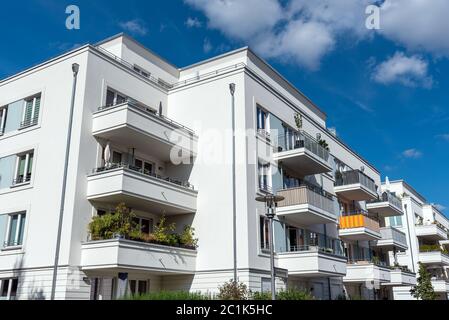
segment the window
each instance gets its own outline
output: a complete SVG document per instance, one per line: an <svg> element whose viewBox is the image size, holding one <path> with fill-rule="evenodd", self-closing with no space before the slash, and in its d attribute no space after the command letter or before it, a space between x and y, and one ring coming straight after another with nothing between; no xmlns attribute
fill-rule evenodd
<svg viewBox="0 0 449 320"><path fill-rule="evenodd" d="M260 231L261 249L264 250L268 250L270 249L269 242L270 235L269 232L269 220L266 218L262 216L260 218Z"/></svg>
<svg viewBox="0 0 449 320"><path fill-rule="evenodd" d="M148 281L144 280L129 280L129 288L131 295L140 295L144 294L148 292Z"/></svg>
<svg viewBox="0 0 449 320"><path fill-rule="evenodd" d="M153 173L153 164L139 159L135 159L134 162L134 166L138 169L143 173L148 175L152 175Z"/></svg>
<svg viewBox="0 0 449 320"><path fill-rule="evenodd" d="M9 279L0 279L0 300L15 300L15 299L17 295L18 282L18 278L13 278Z"/></svg>
<svg viewBox="0 0 449 320"><path fill-rule="evenodd" d="M39 113L41 100L41 96L37 94L37 96L31 98L25 99L24 112L23 111L22 121L20 127L20 128L24 128L32 126L37 124L38 122Z"/></svg>
<svg viewBox="0 0 449 320"><path fill-rule="evenodd" d="M112 159L112 163L117 164L121 164L122 162L122 153L114 151L113 150Z"/></svg>
<svg viewBox="0 0 449 320"><path fill-rule="evenodd" d="M268 192L270 191L270 188L268 180L268 173L270 165L269 163L262 163L260 160L258 163L258 185L260 190Z"/></svg>
<svg viewBox="0 0 449 320"><path fill-rule="evenodd" d="M31 176L34 156L34 153L35 152L31 151L17 156L16 160L16 164L15 177L13 181L13 185L21 184L29 182L31 180Z"/></svg>
<svg viewBox="0 0 449 320"><path fill-rule="evenodd" d="M267 130L267 125L268 113L264 110L257 106L257 129L260 130Z"/></svg>
<svg viewBox="0 0 449 320"><path fill-rule="evenodd" d="M145 234L149 234L153 232L153 219L149 219L137 217L133 219L136 224L140 227L141 232Z"/></svg>
<svg viewBox="0 0 449 320"><path fill-rule="evenodd" d="M0 108L0 134L1 136L4 132L6 122L7 112L7 107L4 107Z"/></svg>
<svg viewBox="0 0 449 320"><path fill-rule="evenodd" d="M394 217L389 217L390 226L395 227L401 227L403 226L402 221L402 216L392 216Z"/></svg>
<svg viewBox="0 0 449 320"><path fill-rule="evenodd" d="M26 218L26 213L22 212L23 213L17 213L9 215L7 233L5 242L3 247L21 246L23 242L24 230Z"/></svg>
<svg viewBox="0 0 449 320"><path fill-rule="evenodd" d="M107 107L116 105L124 103L127 101L127 97L111 89L109 89L107 90L106 99L106 105Z"/></svg>

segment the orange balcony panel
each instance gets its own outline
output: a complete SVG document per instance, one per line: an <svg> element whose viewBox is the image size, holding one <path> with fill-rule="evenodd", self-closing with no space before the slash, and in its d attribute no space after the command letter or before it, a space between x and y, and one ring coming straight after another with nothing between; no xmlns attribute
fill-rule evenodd
<svg viewBox="0 0 449 320"><path fill-rule="evenodd" d="M340 237L350 240L377 240L381 238L379 222L374 220L369 217L362 214L356 214L358 215L342 216L340 218L339 233Z"/></svg>

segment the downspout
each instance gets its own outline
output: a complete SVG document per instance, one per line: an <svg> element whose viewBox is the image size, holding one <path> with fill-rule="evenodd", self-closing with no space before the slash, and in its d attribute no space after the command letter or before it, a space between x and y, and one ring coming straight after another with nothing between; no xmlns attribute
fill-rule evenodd
<svg viewBox="0 0 449 320"><path fill-rule="evenodd" d="M236 283L238 279L237 278L237 227L236 204L236 160L235 149L236 151L235 143L236 145L235 138L235 95L234 97L235 91L235 83L230 83L229 87L232 100L232 106L231 110L232 118L232 138L233 136L232 143L232 175L233 197L233 262L234 282Z"/></svg>
<svg viewBox="0 0 449 320"><path fill-rule="evenodd" d="M55 294L58 268L61 239L63 218L65 199L67 180L69 158L73 119L74 108L76 91L77 77L79 69L79 65L75 62L72 66L73 78L72 91L70 111L68 128L66 145L65 162L64 168L62 188L60 202L60 208L57 234L55 255L53 271L53 275L51 293L51 300L55 300Z"/></svg>
<svg viewBox="0 0 449 320"><path fill-rule="evenodd" d="M410 233L410 228L408 216L408 208L407 204L404 204L405 213L406 217L406 221L408 230L407 235L408 233L409 243L410 255L412 264L413 272L416 273L414 260L413 258L413 254L412 243Z"/></svg>

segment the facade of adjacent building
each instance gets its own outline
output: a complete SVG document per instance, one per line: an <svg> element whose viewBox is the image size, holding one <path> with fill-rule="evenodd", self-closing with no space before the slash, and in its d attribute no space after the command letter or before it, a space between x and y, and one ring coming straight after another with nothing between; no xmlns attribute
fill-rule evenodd
<svg viewBox="0 0 449 320"><path fill-rule="evenodd" d="M117 299L124 295L163 290L186 290L215 294L219 286L233 278L236 259L238 279L254 291L270 291L269 231L265 205L254 200L258 195L279 194L285 198L277 207L273 233L277 289L300 288L310 292L319 299L405 299L411 286L416 283L417 261L424 261L435 276L435 287L447 289L448 283L442 280L447 258L443 251L418 252L418 246L440 244L446 247L447 219L405 183L397 182L382 185L379 171L338 138L336 133L326 127L326 116L318 107L247 47L183 68L176 67L122 33L95 45L85 45L0 82L0 279L1 299L50 299L53 293L55 299ZM150 241L138 241L114 235L106 239L92 239L87 227L94 217L112 212L122 202L136 214L135 221L149 238L163 216L180 233L186 227L194 227L198 247L160 245ZM423 225L415 226L414 214L422 217ZM234 215L236 239L234 243Z"/></svg>

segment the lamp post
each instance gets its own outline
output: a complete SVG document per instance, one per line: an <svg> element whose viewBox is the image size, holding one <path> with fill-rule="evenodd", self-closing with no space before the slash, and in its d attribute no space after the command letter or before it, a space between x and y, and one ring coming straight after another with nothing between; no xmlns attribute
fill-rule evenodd
<svg viewBox="0 0 449 320"><path fill-rule="evenodd" d="M285 199L283 196L279 196L271 194L268 195L256 197L256 201L260 202L264 202L266 207L267 213L266 211L266 216L269 220L269 236L270 258L271 284L271 290L272 300L276 300L275 281L274 256L273 232L273 220L275 216L275 209L277 206L277 204Z"/></svg>
<svg viewBox="0 0 449 320"><path fill-rule="evenodd" d="M236 196L236 159L235 152L236 148L235 135L235 93L236 85L230 82L229 87L232 101L231 108L232 126L231 124L232 132L232 174L233 196L233 273L234 283L237 283L238 278L237 273L237 267L238 269L237 260L237 231Z"/></svg>

